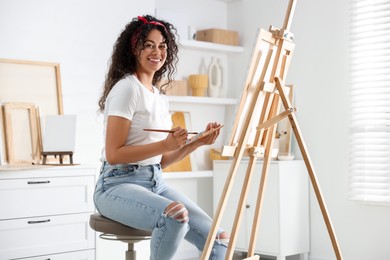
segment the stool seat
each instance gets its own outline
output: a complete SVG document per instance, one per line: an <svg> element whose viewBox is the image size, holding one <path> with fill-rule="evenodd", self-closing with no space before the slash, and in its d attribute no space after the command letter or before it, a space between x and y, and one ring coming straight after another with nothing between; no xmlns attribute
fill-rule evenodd
<svg viewBox="0 0 390 260"><path fill-rule="evenodd" d="M98 213L95 213L90 216L89 224L92 229L96 231L102 233L99 238L110 240L118 240L124 242L128 244L128 249L125 254L125 260L136 260L136 252L134 249L134 244L141 241L150 239L152 232L147 230L138 229L127 226L115 221L105 217Z"/></svg>
<svg viewBox="0 0 390 260"><path fill-rule="evenodd" d="M127 226L115 221L105 217L98 213L95 213L90 216L90 220L89 223L90 227L96 231L107 234L110 234L120 236L139 236L150 237L152 233L152 231L138 229Z"/></svg>

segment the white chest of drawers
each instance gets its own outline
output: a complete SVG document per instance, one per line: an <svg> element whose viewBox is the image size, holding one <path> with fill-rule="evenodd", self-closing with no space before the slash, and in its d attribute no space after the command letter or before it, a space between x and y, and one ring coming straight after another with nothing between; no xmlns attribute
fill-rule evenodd
<svg viewBox="0 0 390 260"><path fill-rule="evenodd" d="M93 194L96 172L95 168L82 166L35 166L18 168L6 166L0 168L0 259L27 259L36 260L41 259L60 260L64 259L71 260L95 260L95 234L88 224L90 214L94 212Z"/></svg>

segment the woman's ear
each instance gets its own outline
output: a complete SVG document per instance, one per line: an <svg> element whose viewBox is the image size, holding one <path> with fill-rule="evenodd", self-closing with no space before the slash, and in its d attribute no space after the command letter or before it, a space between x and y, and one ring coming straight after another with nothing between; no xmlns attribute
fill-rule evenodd
<svg viewBox="0 0 390 260"><path fill-rule="evenodd" d="M139 52L136 47L131 47L132 51L132 54L137 57L138 56L140 55L138 55L139 53Z"/></svg>
<svg viewBox="0 0 390 260"><path fill-rule="evenodd" d="M134 58L137 64L138 62L139 64L140 58L140 54L141 50L134 49L132 52L133 56L134 54Z"/></svg>

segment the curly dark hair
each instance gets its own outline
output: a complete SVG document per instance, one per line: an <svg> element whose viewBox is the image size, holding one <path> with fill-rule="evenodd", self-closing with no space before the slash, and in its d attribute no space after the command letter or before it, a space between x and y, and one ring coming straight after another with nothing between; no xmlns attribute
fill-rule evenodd
<svg viewBox="0 0 390 260"><path fill-rule="evenodd" d="M178 62L178 45L176 41L177 35L177 30L173 25L165 21L157 19L150 15L146 15L133 18L131 22L127 24L114 45L111 59L109 69L107 73L103 87L103 92L98 103L100 112L104 111L106 99L110 91L116 83L126 75L135 73L137 57L135 54L144 48L144 44L150 31L153 29L159 30L164 38L167 48L166 60L164 64L154 75L152 83L154 86L161 80L165 73L168 81L160 87L160 92L165 93L164 88L167 85L171 82L176 71L176 66Z"/></svg>

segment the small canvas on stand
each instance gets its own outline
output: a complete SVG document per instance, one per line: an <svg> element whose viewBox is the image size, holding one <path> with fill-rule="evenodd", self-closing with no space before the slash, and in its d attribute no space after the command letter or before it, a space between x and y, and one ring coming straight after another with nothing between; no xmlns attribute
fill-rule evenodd
<svg viewBox="0 0 390 260"><path fill-rule="evenodd" d="M42 164L46 164L46 159L48 155L59 156L60 164L63 164L63 155L69 155L70 164L73 164L73 153L75 149L76 123L76 115L50 115L45 117L45 129L43 137L43 160Z"/></svg>

